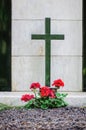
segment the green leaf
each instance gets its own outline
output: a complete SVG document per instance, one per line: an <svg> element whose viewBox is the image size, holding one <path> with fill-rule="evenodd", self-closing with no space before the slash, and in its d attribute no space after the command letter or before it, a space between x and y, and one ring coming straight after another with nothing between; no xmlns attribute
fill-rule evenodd
<svg viewBox="0 0 86 130"><path fill-rule="evenodd" d="M61 94L57 92L56 95L57 98L60 98L62 95Z"/></svg>
<svg viewBox="0 0 86 130"><path fill-rule="evenodd" d="M30 109L33 103L33 100L30 100L30 101L23 107L28 109L29 107Z"/></svg>
<svg viewBox="0 0 86 130"><path fill-rule="evenodd" d="M48 106L44 104L42 104L41 107L43 109L48 109Z"/></svg>
<svg viewBox="0 0 86 130"><path fill-rule="evenodd" d="M63 98L67 96L69 94L65 94L61 93L63 94L57 92L56 95L57 98Z"/></svg>
<svg viewBox="0 0 86 130"><path fill-rule="evenodd" d="M10 109L14 107L10 106L9 106L5 104L0 103L0 111Z"/></svg>
<svg viewBox="0 0 86 130"><path fill-rule="evenodd" d="M65 97L69 94L62 94L62 97Z"/></svg>

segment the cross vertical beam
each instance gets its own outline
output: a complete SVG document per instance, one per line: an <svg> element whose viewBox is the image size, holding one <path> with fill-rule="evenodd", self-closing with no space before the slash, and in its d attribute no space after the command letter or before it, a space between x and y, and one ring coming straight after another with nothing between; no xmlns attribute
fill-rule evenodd
<svg viewBox="0 0 86 130"><path fill-rule="evenodd" d="M51 70L50 72L51 66L51 42L49 38L50 34L50 18L46 18L45 21L45 32L46 36L45 45L45 82L46 86L50 86L50 80Z"/></svg>
<svg viewBox="0 0 86 130"><path fill-rule="evenodd" d="M32 38L31 36L32 39L41 40L45 40L45 84L46 86L50 86L51 72L50 74L51 70L50 72L51 66L51 40L64 40L64 35L60 34L59 35L55 34L51 34L50 30L51 32L50 27L50 18L45 18L45 34L32 34Z"/></svg>

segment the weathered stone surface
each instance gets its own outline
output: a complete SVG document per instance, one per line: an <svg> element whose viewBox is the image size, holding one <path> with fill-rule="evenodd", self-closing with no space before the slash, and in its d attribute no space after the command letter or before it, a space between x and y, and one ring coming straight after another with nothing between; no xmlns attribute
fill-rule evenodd
<svg viewBox="0 0 86 130"><path fill-rule="evenodd" d="M12 91L28 91L29 85L33 82L40 82L43 86L45 83L45 60L44 62L45 56L44 58L45 52L45 41L43 40L31 40L31 34L44 34L45 32L45 17L49 17L52 19L51 24L51 33L54 34L64 34L66 39L62 40L57 40L51 41L51 56L52 54L51 61L51 83L53 82L52 81L58 78L62 78L65 83L65 87L61 90L64 91L82 91L82 0L42 0L44 1L36 0L37 1L31 0L12 0Z"/></svg>
<svg viewBox="0 0 86 130"><path fill-rule="evenodd" d="M12 91L28 91L31 83L34 82L40 82L43 86L44 84L45 77L45 73L44 69L45 71L44 64L44 57L13 57L12 60Z"/></svg>
<svg viewBox="0 0 86 130"><path fill-rule="evenodd" d="M38 21L13 21L12 27L13 25L12 32L12 55L31 55L31 56L34 55L40 56L38 55L44 55L45 53L45 41L43 40L32 40L31 38L31 34L44 34L45 32L45 20L39 21L41 20L36 20ZM63 40L52 40L51 43L51 54L54 55L82 55L82 22L80 21L60 21L52 20L51 23L51 34L63 34L65 35L65 39Z"/></svg>
<svg viewBox="0 0 86 130"><path fill-rule="evenodd" d="M31 40L31 34L35 33L36 35L37 33L40 34L44 33L44 21L13 21L12 27L13 25L12 32L12 55L32 55L30 56L34 55L37 56L35 55L41 56L39 55L44 55L44 49L45 51L44 45L45 47L45 41L39 40L40 41L36 40Z"/></svg>
<svg viewBox="0 0 86 130"><path fill-rule="evenodd" d="M44 57L13 57L12 62L12 90L15 91L28 91L29 87L32 82L39 82L43 85L45 85L45 68ZM64 89L60 89L63 91L82 91L82 58L80 57L71 57L57 56L58 57L54 56L55 57L51 57L51 83L56 79L58 78L62 78L65 83L65 85Z"/></svg>
<svg viewBox="0 0 86 130"><path fill-rule="evenodd" d="M58 56L56 57L55 55L53 58L52 56L51 69L51 77L52 81L58 78L62 78L65 84L65 87L60 89L62 91L82 91L82 58L80 57L74 57L68 56L70 57Z"/></svg>
<svg viewBox="0 0 86 130"><path fill-rule="evenodd" d="M44 19L46 17L51 17L53 19L63 19L61 20L66 19L74 20L78 19L76 20L82 19L82 0L35 0L37 1L31 0L12 0L12 19Z"/></svg>

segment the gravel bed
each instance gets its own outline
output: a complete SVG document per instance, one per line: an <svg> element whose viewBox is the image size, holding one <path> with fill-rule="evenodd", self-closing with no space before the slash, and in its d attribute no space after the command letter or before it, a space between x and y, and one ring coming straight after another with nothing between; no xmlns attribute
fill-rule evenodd
<svg viewBox="0 0 86 130"><path fill-rule="evenodd" d="M86 108L72 107L63 107L65 108L60 108L44 110L40 109L32 109L28 110L24 109L14 109L16 108L9 110L1 111L0 114L0 130L86 130Z"/></svg>

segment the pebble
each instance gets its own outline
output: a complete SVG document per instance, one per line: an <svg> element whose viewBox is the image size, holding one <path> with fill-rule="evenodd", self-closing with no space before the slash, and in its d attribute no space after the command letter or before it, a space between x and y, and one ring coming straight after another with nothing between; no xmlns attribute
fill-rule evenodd
<svg viewBox="0 0 86 130"><path fill-rule="evenodd" d="M62 107L64 108L47 109L48 110L36 109L28 109L30 110L22 109L13 109L2 111L0 113L0 130L86 130L86 108L74 107Z"/></svg>

